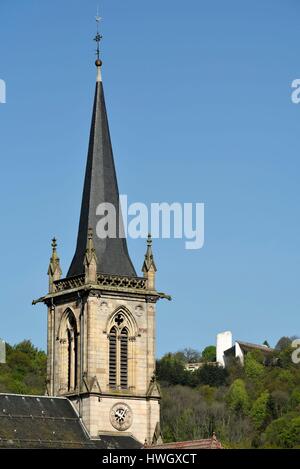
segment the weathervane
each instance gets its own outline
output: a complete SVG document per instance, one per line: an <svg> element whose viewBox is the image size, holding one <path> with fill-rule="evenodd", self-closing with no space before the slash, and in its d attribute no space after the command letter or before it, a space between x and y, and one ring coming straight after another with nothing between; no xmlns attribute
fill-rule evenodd
<svg viewBox="0 0 300 469"><path fill-rule="evenodd" d="M99 15L99 8L97 8L97 14L95 18L96 20L97 26L97 30L96 35L94 39L94 40L97 44L96 54L97 56L97 60L100 61L100 41L101 41L103 36L100 34L99 30L99 26L100 22L102 19Z"/></svg>

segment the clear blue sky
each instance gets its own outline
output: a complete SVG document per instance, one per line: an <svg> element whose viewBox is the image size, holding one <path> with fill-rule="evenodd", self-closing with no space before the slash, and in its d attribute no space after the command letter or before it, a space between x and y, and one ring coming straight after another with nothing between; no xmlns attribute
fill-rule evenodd
<svg viewBox="0 0 300 469"><path fill-rule="evenodd" d="M157 240L154 247L158 271L158 289L173 295L173 302L162 302L158 305L157 326L158 355L188 346L200 349L214 342L217 331L232 330L236 339L260 343L266 339L273 345L281 335L300 334L300 229L299 216L300 194L300 105L291 104L291 80L300 78L299 29L300 5L297 0L184 0L106 0L101 2L103 21L103 74L120 189L133 202L204 202L206 206L205 247L198 251L186 251L181 240ZM62 0L0 0L0 78L7 82L7 104L0 105L1 205L0 336L12 344L28 337L39 347L46 347L46 308L42 305L31 307L31 300L46 293L51 236L57 235L64 274L68 269L75 247L95 80L94 43L96 1ZM129 240L130 252L137 270L142 264L146 242Z"/></svg>

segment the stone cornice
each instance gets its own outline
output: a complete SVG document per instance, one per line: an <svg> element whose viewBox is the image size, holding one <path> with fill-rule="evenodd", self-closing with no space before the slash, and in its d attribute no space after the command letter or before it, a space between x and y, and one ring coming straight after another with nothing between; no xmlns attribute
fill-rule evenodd
<svg viewBox="0 0 300 469"><path fill-rule="evenodd" d="M92 293L101 296L107 294L111 294L117 296L121 295L130 298L141 298L146 299L146 301L155 303L160 299L166 299L171 300L170 296L160 292L148 290L144 290L140 291L132 289L127 288L101 287L97 285L84 285L84 286L63 291L53 293L49 293L44 296L32 301L32 304L35 305L39 303L43 303L50 304L56 299L61 299L67 296L74 296L74 298L80 294L80 296L88 296Z"/></svg>
<svg viewBox="0 0 300 469"><path fill-rule="evenodd" d="M92 392L94 391L88 392L83 391L81 392L67 393L63 395L59 396L60 397L76 398L80 398L88 396L89 397L94 395L100 398L114 398L126 400L133 400L138 399L145 400L159 400L162 398L159 396L150 396L144 393L135 393L127 394L123 392Z"/></svg>

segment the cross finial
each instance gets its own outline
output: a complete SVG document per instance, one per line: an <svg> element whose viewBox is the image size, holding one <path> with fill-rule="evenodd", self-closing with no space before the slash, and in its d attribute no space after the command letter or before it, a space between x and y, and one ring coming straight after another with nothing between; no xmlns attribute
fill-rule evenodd
<svg viewBox="0 0 300 469"><path fill-rule="evenodd" d="M149 247L152 246L152 236L150 232L148 235L147 244Z"/></svg>
<svg viewBox="0 0 300 469"><path fill-rule="evenodd" d="M56 251L57 245L57 241L55 237L52 239L52 246L53 252Z"/></svg>
<svg viewBox="0 0 300 469"><path fill-rule="evenodd" d="M95 18L97 26L96 37L95 35L94 41L95 41L97 45L96 54L97 58L96 63L97 66L101 66L100 53L100 43L103 37L100 33L99 30L99 26L100 22L102 19L99 15L99 6L97 9L97 13Z"/></svg>

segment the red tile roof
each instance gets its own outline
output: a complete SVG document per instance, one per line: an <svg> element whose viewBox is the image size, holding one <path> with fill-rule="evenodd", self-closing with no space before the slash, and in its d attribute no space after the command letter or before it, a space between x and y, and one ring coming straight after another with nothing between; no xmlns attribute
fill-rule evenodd
<svg viewBox="0 0 300 469"><path fill-rule="evenodd" d="M186 441L167 443L158 445L150 446L145 445L144 448L159 449L157 450L164 449L223 449L222 445L216 438L215 433L211 438L207 439L194 440L190 441Z"/></svg>

